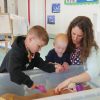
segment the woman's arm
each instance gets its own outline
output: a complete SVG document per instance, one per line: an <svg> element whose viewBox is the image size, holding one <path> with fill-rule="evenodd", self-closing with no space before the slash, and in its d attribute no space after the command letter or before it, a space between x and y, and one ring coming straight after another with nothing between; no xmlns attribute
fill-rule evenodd
<svg viewBox="0 0 100 100"><path fill-rule="evenodd" d="M83 73L78 75L67 79L61 83L55 88L55 92L57 93L64 89L64 88L69 87L67 86L71 83L77 83L89 81L91 79L88 73L86 72Z"/></svg>
<svg viewBox="0 0 100 100"><path fill-rule="evenodd" d="M100 72L100 62L99 64L100 60L100 50L99 48L98 52L94 49L96 48L92 48L90 55L87 59L86 64L85 68L86 67L87 67L87 71L83 73L76 76L70 78L64 81L57 86L55 90L56 92L59 91L60 91L66 87L71 83L75 83L86 82L99 76Z"/></svg>
<svg viewBox="0 0 100 100"><path fill-rule="evenodd" d="M91 79L94 79L100 75L100 49L96 50L97 49L93 48L92 47L90 55L87 59L85 68L86 66L87 70L86 72L90 75Z"/></svg>
<svg viewBox="0 0 100 100"><path fill-rule="evenodd" d="M91 79L90 75L86 72L83 73L73 77L69 78L72 83L76 83L85 82L89 81Z"/></svg>

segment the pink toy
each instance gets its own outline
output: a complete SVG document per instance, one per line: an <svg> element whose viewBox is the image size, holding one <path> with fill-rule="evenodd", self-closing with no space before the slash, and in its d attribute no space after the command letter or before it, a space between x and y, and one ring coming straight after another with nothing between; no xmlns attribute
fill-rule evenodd
<svg viewBox="0 0 100 100"><path fill-rule="evenodd" d="M83 84L79 83L77 84L76 85L76 89L77 91L81 91L84 90Z"/></svg>
<svg viewBox="0 0 100 100"><path fill-rule="evenodd" d="M46 92L46 90L44 86L45 85L39 85L35 88L42 92Z"/></svg>

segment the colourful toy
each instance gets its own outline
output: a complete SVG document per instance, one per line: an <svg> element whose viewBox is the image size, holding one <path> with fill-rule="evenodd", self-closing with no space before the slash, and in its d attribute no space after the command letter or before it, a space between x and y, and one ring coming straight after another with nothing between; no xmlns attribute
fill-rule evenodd
<svg viewBox="0 0 100 100"><path fill-rule="evenodd" d="M79 91L80 91L84 90L83 84L79 83L77 83L76 86L76 90Z"/></svg>
<svg viewBox="0 0 100 100"><path fill-rule="evenodd" d="M39 85L35 88L42 92L46 92L45 86L43 85Z"/></svg>

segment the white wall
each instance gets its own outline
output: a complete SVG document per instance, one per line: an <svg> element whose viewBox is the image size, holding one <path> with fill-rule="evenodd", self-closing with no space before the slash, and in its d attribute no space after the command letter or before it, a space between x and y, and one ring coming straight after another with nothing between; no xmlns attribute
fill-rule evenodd
<svg viewBox="0 0 100 100"><path fill-rule="evenodd" d="M95 25L97 25L97 22L94 22L94 18L98 16L99 15L100 7L100 5L95 5L97 4L91 5L64 5L64 0L49 0L49 1L47 0L47 15L55 15L55 21L56 19L55 24L56 25L53 25L47 24L47 29L49 32L50 33L55 34L59 32L65 32L70 22L70 20L71 22L73 18L77 16L82 15L90 17L93 23L95 23ZM54 3L60 3L61 5L61 12L59 13L53 13L51 12L52 4ZM99 17L97 20L98 20L100 21ZM97 28L96 26L94 27ZM95 16L96 14L97 16Z"/></svg>
<svg viewBox="0 0 100 100"><path fill-rule="evenodd" d="M4 0L0 0L0 9L3 14L4 11Z"/></svg>
<svg viewBox="0 0 100 100"><path fill-rule="evenodd" d="M45 15L44 6L45 8L44 4L45 6L44 0L30 0L30 27L34 25L38 25L36 24L44 26L46 24L44 23L45 17L44 17ZM18 0L18 14L21 16L23 16L27 18L28 20L28 0Z"/></svg>
<svg viewBox="0 0 100 100"><path fill-rule="evenodd" d="M66 31L68 26L70 22L75 17L80 15L84 15L90 17L94 25L95 35L96 39L100 45L100 39L97 37L100 37L100 27L99 29L100 23L100 4L96 4L92 5L93 4L87 5L64 5L64 0L46 0L46 13L47 17L49 15L55 15L55 20L56 20L54 25L48 24L46 24L47 31L51 34L56 34L60 32L64 32ZM44 12L45 6L45 0L30 0L30 26L37 25L37 24L40 25L45 26L45 10ZM27 18L28 20L28 0L18 0L18 14L21 16L23 16ZM55 3L60 3L61 5L61 12L59 13L52 13L52 4Z"/></svg>
<svg viewBox="0 0 100 100"><path fill-rule="evenodd" d="M8 12L9 13L15 14L15 0L7 0Z"/></svg>
<svg viewBox="0 0 100 100"><path fill-rule="evenodd" d="M45 7L45 0L30 0L30 5L31 3L30 7L31 11L30 9L30 16L31 14L30 21L30 26L37 25L38 24L43 26L46 24L44 23L45 17L45 9L44 11Z"/></svg>
<svg viewBox="0 0 100 100"><path fill-rule="evenodd" d="M18 0L18 15L25 17L27 20L28 18L28 0Z"/></svg>
<svg viewBox="0 0 100 100"><path fill-rule="evenodd" d="M50 15L55 15L55 24L47 24L47 31L51 34L56 34L60 32L65 32L67 29L70 22L74 17L82 15L83 16L87 16L91 19L94 26L92 27L94 27L95 35L96 40L99 45L100 45L100 38L99 40L100 34L100 4L95 4L91 5L93 4L87 5L66 5L64 4L64 0L47 0L47 9L46 7L47 12L47 16ZM52 4L54 3L59 3L61 4L60 6L61 8L60 11L61 9L60 13L52 13Z"/></svg>

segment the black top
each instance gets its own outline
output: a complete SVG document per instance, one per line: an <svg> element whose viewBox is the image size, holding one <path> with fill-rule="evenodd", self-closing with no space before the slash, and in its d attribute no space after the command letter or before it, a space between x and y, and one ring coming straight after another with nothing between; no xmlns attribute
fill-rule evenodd
<svg viewBox="0 0 100 100"><path fill-rule="evenodd" d="M62 63L67 62L69 64L71 64L70 59L70 54L66 52L64 53L62 57L59 57L53 48L52 50L50 50L46 57L46 61L49 62L55 63L55 62L60 64L64 64Z"/></svg>
<svg viewBox="0 0 100 100"><path fill-rule="evenodd" d="M19 36L19 38L18 36L12 45L12 48L9 50L4 59L1 65L0 70L1 73L5 72L9 72L10 74L11 81L12 81L18 84L24 84L28 86L29 87L31 87L33 85L33 81L31 80L29 76L28 76L23 72L21 71L29 70L34 68L34 66L37 67L42 70L48 72L54 72L55 70L55 68L53 64L49 64L46 62L41 58L39 53L38 52L36 53L34 58L33 58L30 63L29 60L27 56L28 56L28 53L25 47L24 41L25 39L25 37Z"/></svg>

